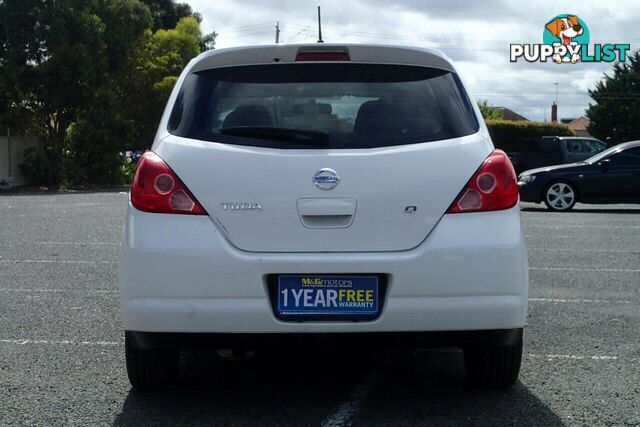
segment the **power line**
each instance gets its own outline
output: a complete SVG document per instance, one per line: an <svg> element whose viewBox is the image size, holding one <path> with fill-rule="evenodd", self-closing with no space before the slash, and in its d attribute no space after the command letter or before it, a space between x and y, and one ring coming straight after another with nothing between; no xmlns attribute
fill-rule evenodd
<svg viewBox="0 0 640 427"><path fill-rule="evenodd" d="M508 45L516 43L522 43L537 44L542 43L538 40L534 41L517 40L473 39L475 40L453 38L449 37L442 37L426 35L422 37L408 37L397 34L347 30L329 26L334 32L342 34L349 34L365 36L370 36L386 38L392 38L408 40L423 41L443 41L456 43L487 44L501 44ZM590 40L590 43L618 43L636 41L640 41L640 38L628 39L630 38L621 37L618 39L606 39Z"/></svg>
<svg viewBox="0 0 640 427"><path fill-rule="evenodd" d="M252 36L267 34L273 34L273 29L271 28L267 28L262 30L258 30L253 32L239 34L235 34L219 33L219 38L224 38L225 36L229 36L241 38L244 38Z"/></svg>
<svg viewBox="0 0 640 427"><path fill-rule="evenodd" d="M247 25L241 26L223 27L219 30L222 31L233 31L257 27L268 26L274 24L271 22L264 22L266 23L262 23Z"/></svg>
<svg viewBox="0 0 640 427"><path fill-rule="evenodd" d="M515 40L479 39L462 39L456 38L426 35L421 37L413 37L390 33L375 32L352 30L329 26L325 28L334 34L349 35L360 38L378 38L428 42L428 41L449 43L453 44L451 48L457 48L461 49L460 45L468 44L475 45L502 45L507 46L514 43L531 43L535 44L540 43L540 40ZM218 32L221 33L228 31L238 32L273 25L273 22L268 22L230 27L221 27ZM628 38L621 36L620 38L613 37L606 39L596 39L589 41L592 43L627 43L640 41L640 38ZM302 28L309 26L308 24L300 22L280 21L280 23L293 27Z"/></svg>

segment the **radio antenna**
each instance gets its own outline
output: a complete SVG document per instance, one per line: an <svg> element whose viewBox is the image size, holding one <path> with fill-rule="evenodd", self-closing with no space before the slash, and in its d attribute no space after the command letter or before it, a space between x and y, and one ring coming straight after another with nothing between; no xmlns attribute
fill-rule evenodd
<svg viewBox="0 0 640 427"><path fill-rule="evenodd" d="M322 38L321 19L321 15L320 6L317 7L318 13L318 43L322 43L324 42Z"/></svg>

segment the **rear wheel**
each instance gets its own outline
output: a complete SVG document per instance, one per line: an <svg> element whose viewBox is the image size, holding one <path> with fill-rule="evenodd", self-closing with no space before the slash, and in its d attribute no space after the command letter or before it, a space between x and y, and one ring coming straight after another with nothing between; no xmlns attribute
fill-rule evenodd
<svg viewBox="0 0 640 427"><path fill-rule="evenodd" d="M556 211L567 211L573 208L577 200L575 188L568 182L557 181L550 184L546 189L544 193L544 202L549 209Z"/></svg>
<svg viewBox="0 0 640 427"><path fill-rule="evenodd" d="M522 350L522 341L519 344L511 346L496 346L464 348L464 354L465 366L470 382L474 385L486 388L506 388L512 386L517 380L521 364Z"/></svg>
<svg viewBox="0 0 640 427"><path fill-rule="evenodd" d="M169 387L175 384L178 376L179 362L179 349L138 349L133 346L129 338L125 336L125 348L127 372L132 387L137 390L149 390L165 388Z"/></svg>

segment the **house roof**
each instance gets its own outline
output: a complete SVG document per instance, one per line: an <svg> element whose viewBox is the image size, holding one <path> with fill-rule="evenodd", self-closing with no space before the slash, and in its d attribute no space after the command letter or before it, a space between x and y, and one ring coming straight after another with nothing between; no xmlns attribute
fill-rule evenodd
<svg viewBox="0 0 640 427"><path fill-rule="evenodd" d="M500 111L503 120L522 121L528 121L528 119L521 115L508 108L504 107L495 107L496 110Z"/></svg>
<svg viewBox="0 0 640 427"><path fill-rule="evenodd" d="M586 117L581 117L574 119L566 125L571 129L575 131L582 130L586 130L590 123L590 119Z"/></svg>

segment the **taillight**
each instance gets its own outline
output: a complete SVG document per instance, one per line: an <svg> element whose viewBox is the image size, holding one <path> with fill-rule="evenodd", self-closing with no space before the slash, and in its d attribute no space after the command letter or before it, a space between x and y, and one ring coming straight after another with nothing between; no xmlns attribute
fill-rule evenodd
<svg viewBox="0 0 640 427"><path fill-rule="evenodd" d="M178 177L158 155L152 152L146 152L139 160L131 187L131 203L135 208L145 212L202 215L208 214Z"/></svg>
<svg viewBox="0 0 640 427"><path fill-rule="evenodd" d="M447 213L490 211L507 209L515 206L518 200L518 190L516 173L508 157L504 151L495 149L487 158L466 185L449 208Z"/></svg>

